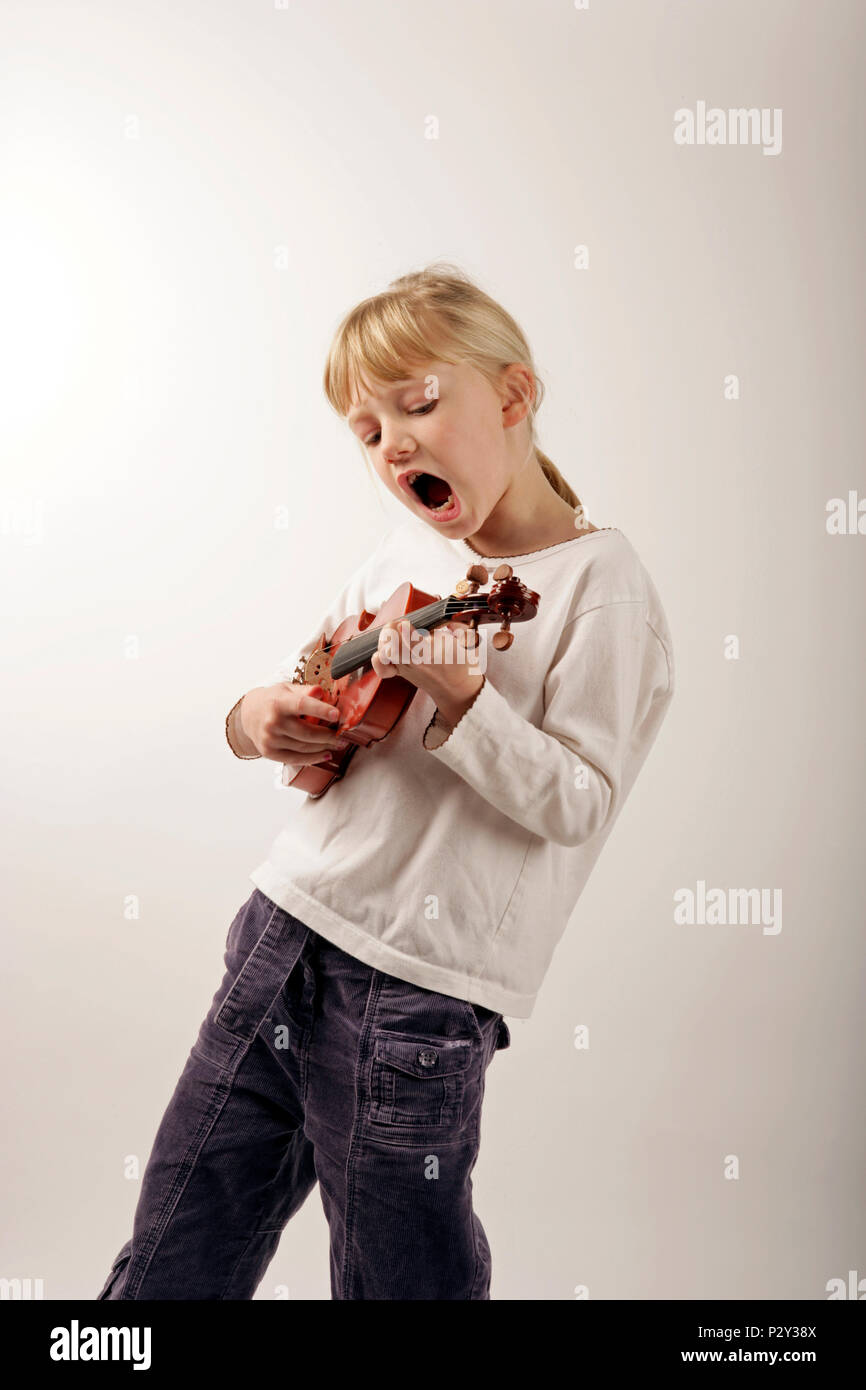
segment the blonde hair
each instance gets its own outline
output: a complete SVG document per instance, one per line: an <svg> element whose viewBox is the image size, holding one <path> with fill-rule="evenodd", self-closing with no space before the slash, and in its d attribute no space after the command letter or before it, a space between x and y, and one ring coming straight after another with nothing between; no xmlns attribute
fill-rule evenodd
<svg viewBox="0 0 866 1390"><path fill-rule="evenodd" d="M529 415L530 440L548 484L571 506L582 510L582 504L554 463L537 447L534 418L545 390L537 374L526 338L516 321L503 307L478 287L460 267L447 262L438 262L395 279L383 292L363 300L343 318L330 348L323 376L324 393L332 407L344 418L351 408L355 388L368 376L378 381L393 383L406 377L408 368L420 367L433 360L470 364L495 386L503 369L513 363L522 363L532 371L536 391Z"/></svg>

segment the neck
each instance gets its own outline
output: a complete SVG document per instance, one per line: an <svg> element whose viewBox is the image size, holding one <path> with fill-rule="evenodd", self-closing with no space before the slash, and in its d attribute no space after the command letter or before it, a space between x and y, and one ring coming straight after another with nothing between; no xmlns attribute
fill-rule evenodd
<svg viewBox="0 0 866 1390"><path fill-rule="evenodd" d="M477 552L487 558L525 554L575 538L597 528L587 525L581 530L575 527L575 509L553 490L539 466L525 486L519 486L520 478L513 481L477 532L463 539Z"/></svg>

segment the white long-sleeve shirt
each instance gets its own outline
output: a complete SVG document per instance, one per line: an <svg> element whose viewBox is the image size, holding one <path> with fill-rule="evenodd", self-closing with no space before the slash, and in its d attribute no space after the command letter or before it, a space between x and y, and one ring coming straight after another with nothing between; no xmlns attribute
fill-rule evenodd
<svg viewBox="0 0 866 1390"><path fill-rule="evenodd" d="M474 562L493 570L504 562L541 598L535 619L513 625L512 648L497 652L489 641L493 625L478 629L486 643L486 677L470 707L447 738L432 723L435 701L420 689L389 736L355 753L344 776L318 798L288 789L286 825L250 879L267 897L341 949L383 972L518 1018L527 1018L577 900L663 721L674 690L673 646L659 595L635 550L621 530L605 528L526 555L482 558L465 541L449 539L411 517L388 532L305 640L258 684L291 680L296 663L347 616L377 610L401 582L445 598Z"/></svg>

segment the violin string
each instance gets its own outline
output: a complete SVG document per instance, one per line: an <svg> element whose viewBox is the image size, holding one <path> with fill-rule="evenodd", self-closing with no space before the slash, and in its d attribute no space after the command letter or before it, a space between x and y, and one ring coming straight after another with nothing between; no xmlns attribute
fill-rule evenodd
<svg viewBox="0 0 866 1390"><path fill-rule="evenodd" d="M450 597L404 615L411 622L413 627L426 627L428 620L443 617L452 612L460 612L483 606L487 597L482 595L476 596L468 595L463 598ZM377 649L379 639L378 635L384 630L385 624L335 645L331 643L325 645L322 650L326 652L343 649L346 655L351 655L359 664L370 657Z"/></svg>
<svg viewBox="0 0 866 1390"><path fill-rule="evenodd" d="M385 624L379 627L360 634L353 638L346 639L343 643L328 643L321 650L328 652L355 642L359 642L365 637L370 636L374 632L381 632ZM442 600L406 615L414 624L419 619L423 617L434 616L434 612L442 608Z"/></svg>
<svg viewBox="0 0 866 1390"><path fill-rule="evenodd" d="M383 624L375 628L371 628L351 638L346 639L341 643L328 643L323 648L324 652L329 652L350 646L359 650L375 634L381 633L385 625ZM443 604L440 602L404 615L404 619L408 618L415 626L422 625L426 619L435 617L443 608ZM378 644L378 635L375 640Z"/></svg>

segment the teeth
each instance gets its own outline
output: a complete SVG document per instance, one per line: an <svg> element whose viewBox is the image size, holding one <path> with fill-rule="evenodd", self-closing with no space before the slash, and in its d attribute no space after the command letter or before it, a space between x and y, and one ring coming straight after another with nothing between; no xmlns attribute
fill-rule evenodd
<svg viewBox="0 0 866 1390"><path fill-rule="evenodd" d="M427 508L435 512L447 510L454 505L454 498L453 494L449 492L447 499L442 503L437 506ZM404 475L406 485L411 489L415 480L423 474L424 470L413 470Z"/></svg>

